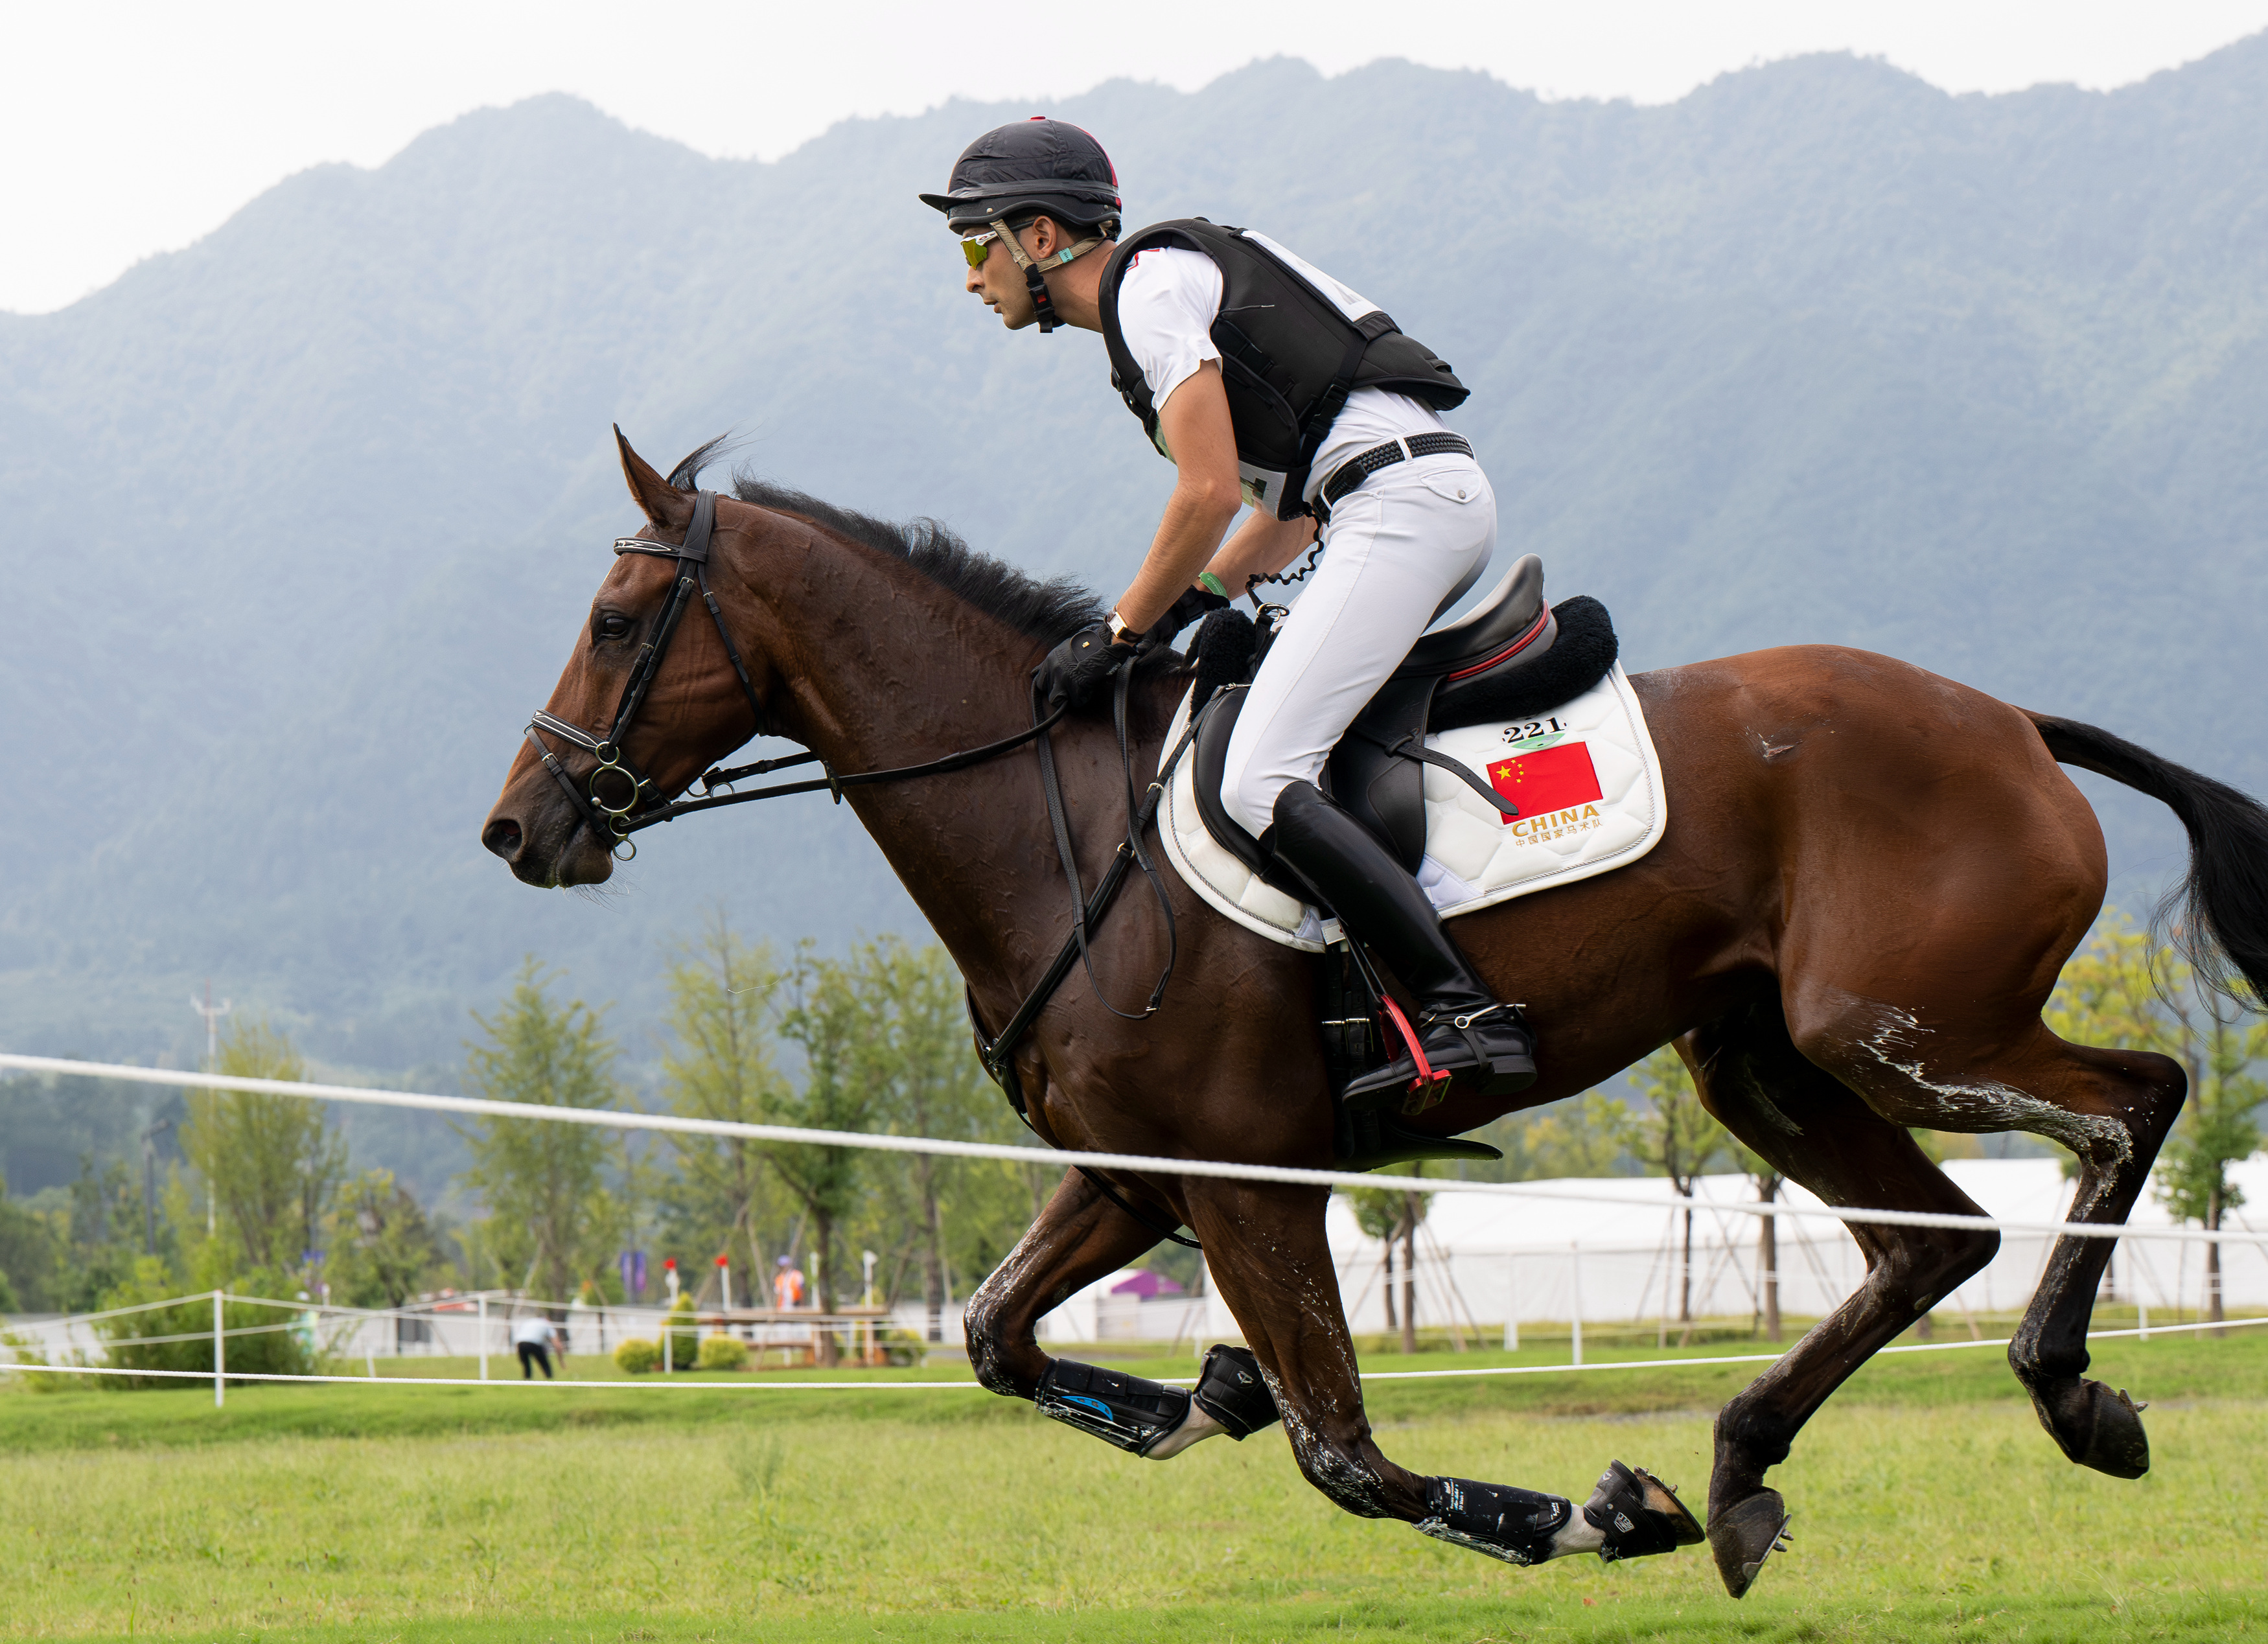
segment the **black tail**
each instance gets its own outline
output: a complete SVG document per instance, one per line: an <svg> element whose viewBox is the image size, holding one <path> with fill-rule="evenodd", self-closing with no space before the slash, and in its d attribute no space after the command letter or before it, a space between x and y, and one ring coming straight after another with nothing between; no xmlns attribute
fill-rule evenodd
<svg viewBox="0 0 2268 1644"><path fill-rule="evenodd" d="M2201 983L2235 999L2229 972L2233 967L2250 986L2253 1007L2268 996L2268 809L2240 792L2091 726L2026 711L2055 760L2098 773L2160 800L2174 811L2190 834L2191 859L2189 874L2160 903L2154 922L2172 925L2171 936Z"/></svg>

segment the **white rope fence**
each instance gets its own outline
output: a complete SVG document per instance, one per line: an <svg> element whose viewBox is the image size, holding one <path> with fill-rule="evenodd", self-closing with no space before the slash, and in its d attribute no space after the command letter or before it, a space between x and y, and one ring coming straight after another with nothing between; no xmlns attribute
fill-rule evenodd
<svg viewBox="0 0 2268 1644"><path fill-rule="evenodd" d="M518 1120L543 1119L628 1131L660 1131L883 1152L974 1158L1122 1171L1339 1188L1378 1188L1430 1193L1460 1193L1618 1205L1657 1212L1668 1205L1759 1217L1806 1217L1861 1225L1992 1230L2001 1233L2251 1244L2259 1235L2246 1231L2116 1223L2008 1220L1983 1216L1793 1204L1717 1201L1541 1188L1534 1184L1339 1171L762 1124L604 1109L590 1109L185 1072L0 1052L0 1068L193 1088L236 1091Z"/></svg>
<svg viewBox="0 0 2268 1644"><path fill-rule="evenodd" d="M682 1390L945 1390L988 1391L974 1379L926 1381L870 1380L718 1382L666 1378L652 1381L549 1379L544 1381L435 1376L373 1377L364 1375L147 1368L18 1363L0 1364L0 1373L157 1377L217 1383L220 1381L372 1386L380 1382L395 1386L592 1389L663 1388ZM1780 1353L1469 1368L1439 1370L1361 1372L1360 1382L1549 1375L1772 1363L1786 1356L1793 1347ZM2152 1337L2268 1324L2268 1316L2088 1332L2088 1341ZM1878 1350L1877 1354L1946 1352L2008 1346L2011 1338L1894 1345ZM1194 1385L1195 1376L1161 1377L1167 1384ZM192 1296L149 1306L169 1307L202 1299Z"/></svg>

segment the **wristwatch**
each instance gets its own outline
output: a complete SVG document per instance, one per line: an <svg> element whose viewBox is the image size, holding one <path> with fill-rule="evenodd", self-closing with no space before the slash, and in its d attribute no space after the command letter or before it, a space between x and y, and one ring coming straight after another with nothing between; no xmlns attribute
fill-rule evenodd
<svg viewBox="0 0 2268 1644"><path fill-rule="evenodd" d="M1123 621L1116 610L1113 609L1108 620L1108 640L1111 645L1138 645L1142 637L1142 631L1131 629Z"/></svg>

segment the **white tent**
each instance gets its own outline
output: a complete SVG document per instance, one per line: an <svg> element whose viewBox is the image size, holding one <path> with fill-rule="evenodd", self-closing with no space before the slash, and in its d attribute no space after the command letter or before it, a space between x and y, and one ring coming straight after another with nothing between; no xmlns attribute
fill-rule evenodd
<svg viewBox="0 0 2268 1644"><path fill-rule="evenodd" d="M1660 1178L1540 1181L1518 1198L1453 1193L1434 1196L1418 1234L1418 1318L1421 1324L1500 1328L1506 1319L1565 1323L1578 1313L1593 1323L1643 1323L1678 1317L1684 1280L1684 1216ZM1759 1306L1758 1220L1708 1205L1754 1200L1754 1185L1746 1176L1703 1176L1696 1184L1691 1248L1691 1314L1697 1318L1749 1315ZM1840 1224L1823 1219L1783 1215L1775 1219L1781 1309L1789 1315L1820 1316L1837 1306L1864 1278L1864 1258ZM1988 1215L2013 1222L2059 1221L2070 1209L2072 1188L2054 1159L1948 1161L1944 1171ZM2124 1241L2116 1255L2108 1288L2122 1303L2139 1301L2161 1316L2202 1306L2202 1244ZM2053 1240L2049 1235L2008 1233L1992 1263L1940 1305L1940 1316L2019 1311L2034 1292ZM1333 1198L1328 1228L1350 1318L1359 1333L1385 1330L1382 1242L1363 1235L1345 1199ZM2235 1309L2268 1307L2268 1222L2257 1242L2224 1245L2224 1304ZM2250 1206L2268 1208L2268 1155L2257 1155L2231 1170ZM2166 1211L2146 1194L2131 1215L2137 1225L2170 1226ZM1789 1185L1782 1199L1797 1207L1820 1204L1808 1191ZM2242 1211L2229 1218L2234 1230L2252 1229ZM1624 1203L1587 1202L1582 1195L1608 1195Z"/></svg>
<svg viewBox="0 0 2268 1644"><path fill-rule="evenodd" d="M1573 1178L1524 1183L1517 1195L1436 1193L1418 1232L1418 1316L1421 1327L1454 1326L1484 1339L1499 1339L1506 1319L1564 1327L1578 1314L1590 1324L1655 1323L1677 1318L1683 1280L1683 1217L1661 1178ZM1204 1344L1241 1338L1233 1317L1207 1278L1196 1297L1134 1303L1108 1293L1130 1275L1122 1271L1079 1292L1042 1323L1042 1338L1054 1343L1132 1339ZM1746 1176L1700 1177L1692 1227L1691 1313L1697 1318L1749 1316L1759 1307L1757 1219L1708 1206L1754 1200L1754 1185ZM1784 1214L1776 1219L1781 1310L1793 1316L1822 1316L1850 1294L1865 1275L1863 1257L1838 1222ZM2036 1224L2064 1219L2073 1191L2054 1159L1950 1160L1942 1168L1987 1216ZM2196 1316L2203 1304L2203 1245L2153 1240L2121 1242L2106 1289L2120 1304L2143 1303L2154 1317ZM2232 1311L2268 1308L2268 1154L2231 1168L2247 1205L2228 1219L2233 1231L2259 1233L2258 1241L2223 1245L2223 1301ZM1992 1264L1939 1305L1940 1319L2020 1311L2034 1292L2052 1240L2045 1235L2009 1233ZM1359 1334L1387 1331L1381 1242L1361 1234L1348 1200L1332 1198L1326 1227L1349 1319ZM2131 1214L2136 1225L2170 1226L2169 1214L2148 1192ZM1820 1204L1808 1191L1787 1185L1782 1200L1798 1207ZM1397 1309L1403 1283L1397 1248L1395 1282Z"/></svg>
<svg viewBox="0 0 2268 1644"><path fill-rule="evenodd" d="M1653 1176L1523 1183L1519 1194L1436 1193L1418 1231L1418 1321L1498 1341L1506 1321L1640 1325L1676 1319L1685 1274L1685 1227L1668 1183ZM1196 1298L1133 1304L1108 1294L1128 1274L1116 1272L1072 1297L1042 1323L1045 1340L1174 1340L1198 1350L1217 1340L1238 1340L1235 1321L1207 1277ZM1748 1176L1698 1178L1692 1228L1692 1316L1747 1316L1758 1307L1757 1219L1717 1207L1756 1198ZM1782 1313L1810 1318L1830 1312L1862 1279L1867 1265L1839 1222L1798 1214L1776 1217ZM2195 1318L2205 1301L2205 1248L2196 1242L2124 1240L2112 1259L2106 1294L2169 1321L2179 1312ZM1986 1214L2013 1222L2058 1222L2071 1207L2071 1187L2056 1159L1949 1159L1943 1170ZM2249 1206L2228 1216L2233 1231L2259 1231L2259 1241L2222 1244L2222 1300L2228 1309L2268 1309L2268 1154L2256 1154L2228 1172ZM1991 1264L1939 1305L1939 1318L2014 1312L2032 1297L2053 1239L2040 1234L2005 1234ZM1333 1198L1326 1225L1347 1317L1359 1334L1387 1331L1382 1244L1359 1229L1346 1198ZM2131 1213L2138 1226L2169 1227L2164 1206L2146 1193ZM1782 1191L1788 1206L1816 1206L1817 1198L1793 1185ZM1397 1249L1394 1306L1403 1300Z"/></svg>

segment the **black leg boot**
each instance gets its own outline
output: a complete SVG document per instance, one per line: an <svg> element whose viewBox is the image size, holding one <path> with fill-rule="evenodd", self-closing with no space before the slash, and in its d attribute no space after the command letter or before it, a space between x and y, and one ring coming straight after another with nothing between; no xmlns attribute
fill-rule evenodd
<svg viewBox="0 0 2268 1644"><path fill-rule="evenodd" d="M1351 1082L1345 1094L1348 1105L1357 1110L1397 1105L1408 1114L1421 1111L1446 1095L1450 1077L1476 1080L1481 1095L1507 1095L1531 1086L1536 1077L1532 1040L1516 1006L1498 1002L1446 933L1426 896L1381 842L1311 784L1293 783L1277 799L1269 840L1277 859L1309 887L1350 931L1374 950L1419 1002L1415 1027L1424 1060L1405 1053L1386 1067Z"/></svg>

